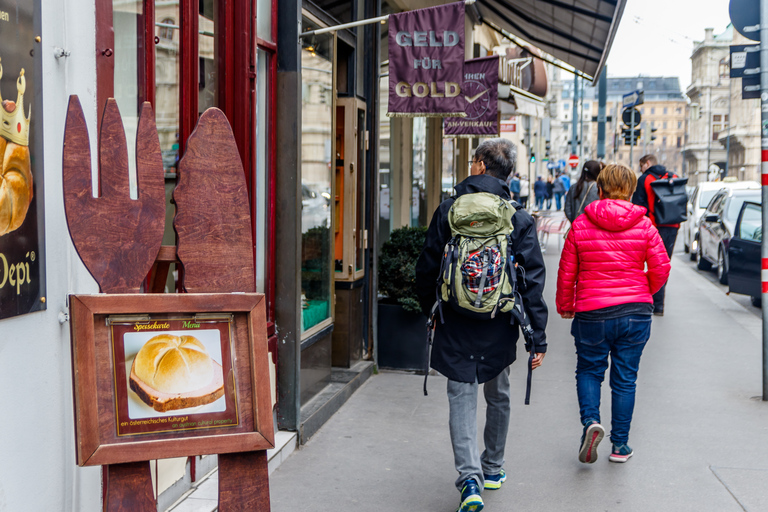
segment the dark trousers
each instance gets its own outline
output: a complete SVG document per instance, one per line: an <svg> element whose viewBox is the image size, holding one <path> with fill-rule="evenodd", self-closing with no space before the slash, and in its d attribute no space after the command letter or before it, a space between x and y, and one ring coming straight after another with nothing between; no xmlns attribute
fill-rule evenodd
<svg viewBox="0 0 768 512"><path fill-rule="evenodd" d="M671 258L675 243L679 228L677 227L669 227L659 226L657 228L661 237L667 253L671 260ZM654 311L663 311L664 307L666 282L665 284L660 290L653 295Z"/></svg>

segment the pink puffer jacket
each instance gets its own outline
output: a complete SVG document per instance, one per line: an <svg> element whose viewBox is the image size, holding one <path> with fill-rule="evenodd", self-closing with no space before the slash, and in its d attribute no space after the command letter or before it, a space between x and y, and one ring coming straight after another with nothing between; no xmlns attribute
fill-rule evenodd
<svg viewBox="0 0 768 512"><path fill-rule="evenodd" d="M670 272L670 261L657 230L646 215L644 208L622 200L605 199L588 204L585 213L575 220L565 242L560 261L557 282L556 303L558 313L590 311L611 306L629 303L653 303L652 294L659 290L666 281Z"/></svg>

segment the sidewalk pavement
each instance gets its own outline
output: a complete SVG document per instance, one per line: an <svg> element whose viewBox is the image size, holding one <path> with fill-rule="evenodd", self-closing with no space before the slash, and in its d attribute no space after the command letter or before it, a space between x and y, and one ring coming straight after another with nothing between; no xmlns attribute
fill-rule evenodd
<svg viewBox="0 0 768 512"><path fill-rule="evenodd" d="M581 432L575 389L575 352L569 322L558 317L553 307L558 258L557 241L552 237L545 257L548 268L546 298L551 310L548 330L549 350L542 366L534 375L531 405L524 407L525 375L522 347L512 368L512 415L506 455L507 480L500 490L484 492L485 511L717 511L768 510L768 404L761 401L762 380L761 323L752 313L723 294L722 290L682 263L683 253L674 256L664 317L653 318L652 334L641 363L634 420L629 440L636 454L625 464L608 463L610 440L603 441L596 464L581 464L576 460ZM291 454L270 476L272 512L329 511L455 511L459 501L447 422L446 378L429 376L429 397L422 396L422 376L384 371L368 380L305 446ZM603 423L610 429L610 395L606 379L603 392ZM484 416L484 401L480 399L480 417Z"/></svg>

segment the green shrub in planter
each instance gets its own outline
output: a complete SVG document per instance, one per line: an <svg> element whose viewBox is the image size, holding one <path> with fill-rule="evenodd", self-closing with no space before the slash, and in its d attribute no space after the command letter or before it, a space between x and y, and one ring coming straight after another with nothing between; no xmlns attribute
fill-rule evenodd
<svg viewBox="0 0 768 512"><path fill-rule="evenodd" d="M415 284L415 265L424 245L426 231L425 227L404 227L393 230L388 241L383 244L379 260L379 292L388 297L390 303L401 304L406 311L417 313L421 311L414 288Z"/></svg>

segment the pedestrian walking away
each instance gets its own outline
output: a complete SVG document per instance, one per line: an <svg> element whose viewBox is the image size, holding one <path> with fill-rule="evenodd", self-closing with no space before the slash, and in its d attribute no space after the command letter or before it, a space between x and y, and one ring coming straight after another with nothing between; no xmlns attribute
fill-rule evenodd
<svg viewBox="0 0 768 512"><path fill-rule="evenodd" d="M566 192L566 189L560 173L553 182L553 193L555 198L556 206L556 210L559 211L562 206L562 199Z"/></svg>
<svg viewBox="0 0 768 512"><path fill-rule="evenodd" d="M638 179L632 170L620 164L610 164L597 177L600 199L587 206L584 214L576 218L566 238L559 265L556 295L557 312L565 319L573 319L571 333L574 337L577 355L576 384L582 430L577 458L584 463L594 463L598 457L597 448L605 433L600 414L601 387L610 356L611 418L611 434L612 450L608 460L615 462L625 462L634 454L628 443L635 401L636 381L642 352L650 336L653 305L652 295L667 281L670 270L669 258L657 230L645 215L645 210L629 201Z"/></svg>
<svg viewBox="0 0 768 512"><path fill-rule="evenodd" d="M515 201L520 202L521 181L519 174L515 173L509 179L509 185L510 191L512 195L512 199Z"/></svg>
<svg viewBox="0 0 768 512"><path fill-rule="evenodd" d="M534 184L534 189L535 203L536 210L543 210L547 195L547 185L541 176L538 176Z"/></svg>
<svg viewBox="0 0 768 512"><path fill-rule="evenodd" d="M564 213L567 218L572 224L577 217L583 213L586 206L599 199L598 191L596 181L602 167L598 161L590 160L584 164L581 175L574 186L570 189L566 195L564 205Z"/></svg>
<svg viewBox="0 0 768 512"><path fill-rule="evenodd" d="M523 176L520 180L520 202L523 208L528 208L528 201L530 193L530 183L527 177Z"/></svg>
<svg viewBox="0 0 768 512"><path fill-rule="evenodd" d="M546 201L546 209L550 211L552 204L552 200L554 196L554 180L552 176L548 176L546 183L546 195L545 193Z"/></svg>
<svg viewBox="0 0 768 512"><path fill-rule="evenodd" d="M511 199L506 180L516 163L516 148L507 139L488 139L478 146L471 167L471 175L455 187L456 195L442 202L435 212L427 232L425 244L416 266L416 290L424 312L436 310L430 366L448 378L449 430L458 477L454 483L460 493L459 512L478 511L483 508L482 493L484 489L499 489L506 479L504 467L506 442L510 418L510 366L516 359L516 345L519 334L520 312L505 312L512 303L498 302L485 318L466 309L481 302L481 297L493 296L501 287L514 281L502 273L508 271L517 278L519 295L514 304L521 305L530 324L527 331L532 343L526 343L526 350L535 355L531 361L532 369L541 365L547 348L545 331L548 313L542 294L545 282L545 267L532 216ZM444 252L449 243L456 241L476 242L482 238L464 238L457 226L462 219L476 219L483 213L479 207L467 210L467 206L481 203L498 206L500 224L507 226L504 234L486 237L477 250L456 247L457 258L466 257L459 271L468 278L464 289L474 293L469 304L446 299L443 274ZM481 454L478 447L477 418L478 389L482 387L487 406L483 434L484 450ZM465 224L479 230L492 228L474 220ZM442 283L438 291L443 300L435 304L437 279ZM517 273L514 262L518 262L526 271Z"/></svg>
<svg viewBox="0 0 768 512"><path fill-rule="evenodd" d="M658 161L655 155L647 154L640 159L640 168L642 173L638 180L637 188L632 198L632 202L637 205L646 208L648 217L657 229L664 243L667 254L671 258L680 224L658 224L654 215L654 205L656 201L656 196L650 184L655 180L665 177L677 178L675 174L668 172L664 166L658 165ZM658 316L664 316L666 282L653 296L654 308L653 313Z"/></svg>

